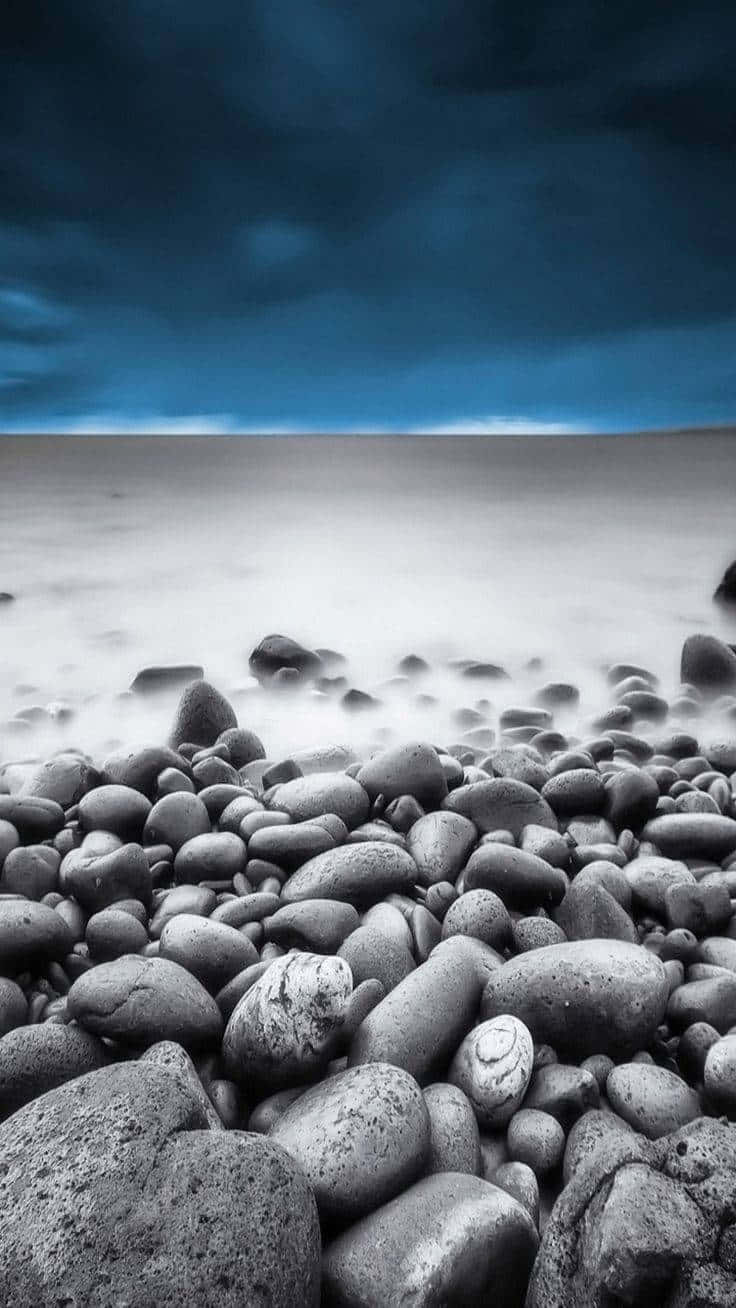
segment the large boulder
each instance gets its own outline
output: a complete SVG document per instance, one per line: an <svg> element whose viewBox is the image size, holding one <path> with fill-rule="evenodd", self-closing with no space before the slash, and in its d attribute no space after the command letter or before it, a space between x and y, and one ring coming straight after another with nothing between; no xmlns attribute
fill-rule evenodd
<svg viewBox="0 0 736 1308"><path fill-rule="evenodd" d="M414 1305L418 1308L460 1308L493 1302L494 1308L522 1308L526 1286L539 1241L530 1214L505 1191L475 1176L445 1171L425 1178L339 1236L325 1251L323 1262L323 1308L374 1308L378 1305Z"/></svg>
<svg viewBox="0 0 736 1308"><path fill-rule="evenodd" d="M659 1308L725 1308L736 1303L736 1233L733 1198L736 1188L736 1129L721 1122L703 1118L654 1142L631 1132L608 1129L591 1140L552 1211L532 1274L526 1308L610 1308L612 1304L655 1305Z"/></svg>
<svg viewBox="0 0 736 1308"><path fill-rule="evenodd" d="M668 998L668 977L659 958L638 946L613 939L575 941L547 946L517 956L489 976L482 999L481 1016L486 1019L509 1013L527 1025L536 1043L549 1043L557 1053L581 1059L598 1052L617 1058L647 1048L663 1018Z"/></svg>
<svg viewBox="0 0 736 1308"><path fill-rule="evenodd" d="M320 1237L315 1203L305 1176L282 1149L265 1139L237 1131L209 1132L201 1101L183 1078L149 1062L122 1064L84 1076L26 1106L0 1128L0 1198L4 1216L0 1232L0 1302L18 1308L82 1304L103 1308L195 1305L199 1308L237 1308L244 1304L289 1308L298 1303L317 1308L320 1296Z"/></svg>

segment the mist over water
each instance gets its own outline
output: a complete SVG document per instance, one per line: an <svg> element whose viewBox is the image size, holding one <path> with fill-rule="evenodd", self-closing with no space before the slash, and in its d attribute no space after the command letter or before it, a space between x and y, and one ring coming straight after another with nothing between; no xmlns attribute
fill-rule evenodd
<svg viewBox="0 0 736 1308"><path fill-rule="evenodd" d="M681 642L691 631L708 630L736 642L736 618L712 605L712 591L736 552L736 437L722 432L647 437L401 437L3 438L0 442L0 589L17 597L0 608L0 723L31 706L62 702L75 710L70 721L0 729L0 759L21 758L74 744L96 754L119 742L133 746L165 739L178 693L143 699L122 695L140 668L155 663L197 663L231 699L241 722L261 734L271 756L330 740L362 745L385 730L450 742L460 737L450 712L486 696L496 708L525 701L547 679L575 680L583 690L582 717L609 702L600 666L622 658L644 663L660 676L665 695L678 683ZM382 708L354 716L310 690L267 694L250 681L247 656L262 636L274 631L346 654L348 682L381 698ZM503 663L513 678L509 683L464 682L444 664L455 656ZM401 655L421 653L434 667L420 685L384 687ZM436 694L439 704L416 706L418 691ZM524 670L534 655L545 660L542 671Z"/></svg>

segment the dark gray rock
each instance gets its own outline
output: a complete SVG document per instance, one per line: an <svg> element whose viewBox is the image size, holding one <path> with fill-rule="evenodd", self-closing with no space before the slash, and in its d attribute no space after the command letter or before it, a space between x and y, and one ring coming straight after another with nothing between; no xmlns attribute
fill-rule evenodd
<svg viewBox="0 0 736 1308"><path fill-rule="evenodd" d="M234 710L225 697L213 686L205 680L196 680L184 689L179 703L170 735L169 744L175 750L183 741L204 746L212 746L224 731L237 726L237 719Z"/></svg>
<svg viewBox="0 0 736 1308"><path fill-rule="evenodd" d="M322 660L317 653L304 647L289 637L277 634L272 634L263 638L250 655L249 664L251 672L259 681L268 681L283 668L292 669L305 678L314 677L322 670Z"/></svg>

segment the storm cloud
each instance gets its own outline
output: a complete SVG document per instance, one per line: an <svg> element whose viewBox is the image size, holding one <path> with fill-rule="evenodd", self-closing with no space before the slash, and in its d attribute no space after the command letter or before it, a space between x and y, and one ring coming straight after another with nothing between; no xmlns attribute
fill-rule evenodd
<svg viewBox="0 0 736 1308"><path fill-rule="evenodd" d="M608 428L727 420L736 403L736 173L734 169L736 9L722 3L486 0L354 0L211 0L126 0L122 5L80 0L11 0L4 9L0 90L0 426L35 428L79 422L222 415L234 427L407 428L479 421L487 415Z"/></svg>

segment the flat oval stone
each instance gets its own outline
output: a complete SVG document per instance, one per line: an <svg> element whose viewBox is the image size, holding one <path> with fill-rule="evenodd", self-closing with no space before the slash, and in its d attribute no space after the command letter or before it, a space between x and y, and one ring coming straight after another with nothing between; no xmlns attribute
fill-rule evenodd
<svg viewBox="0 0 736 1308"><path fill-rule="evenodd" d="M610 1072L606 1084L606 1094L611 1107L634 1129L650 1139L657 1139L674 1131L701 1116L703 1111L699 1096L685 1081L668 1069L645 1063L629 1063L617 1066Z"/></svg>
<svg viewBox="0 0 736 1308"><path fill-rule="evenodd" d="M448 941L424 963L408 975L369 1013L356 1032L349 1051L349 1066L385 1061L406 1069L423 1085L445 1071L454 1052L467 1033L476 1015L485 975L470 950L447 948L453 941Z"/></svg>
<svg viewBox="0 0 736 1308"><path fill-rule="evenodd" d="M275 863L289 873L294 871L312 858L334 847L335 843L331 835L324 827L307 822L281 826L263 827L253 833L248 842L248 858L258 858Z"/></svg>
<svg viewBox="0 0 736 1308"><path fill-rule="evenodd" d="M161 933L159 956L178 964L198 979L210 993L215 994L245 968L258 962L258 953L252 942L234 927L198 915L180 914L168 920Z"/></svg>
<svg viewBox="0 0 736 1308"><path fill-rule="evenodd" d="M147 845L166 844L176 853L187 841L199 835L210 832L211 828L210 819L206 808L199 796L180 791L165 796L156 802L150 812L143 831L143 843Z"/></svg>
<svg viewBox="0 0 736 1308"><path fill-rule="evenodd" d="M43 966L52 961L61 962L72 949L75 942L73 934L60 915L47 905L21 899L0 900L0 976L12 976L37 966Z"/></svg>
<svg viewBox="0 0 736 1308"><path fill-rule="evenodd" d="M504 1015L481 1023L467 1035L457 1051L448 1074L449 1081L459 1087L468 1097L481 1127L496 1130L506 1125L521 1103L531 1078L534 1055L532 1036L526 1026L513 1016Z"/></svg>
<svg viewBox="0 0 736 1308"><path fill-rule="evenodd" d="M509 909L526 910L542 906L550 907L562 902L568 887L568 879L562 870L551 865L535 855L499 842L490 841L481 845L470 855L463 877L465 890L484 889L494 891Z"/></svg>
<svg viewBox="0 0 736 1308"><path fill-rule="evenodd" d="M625 1055L647 1047L664 1015L668 996L668 978L661 961L645 949L621 941L585 941L552 945L525 953L511 960L489 977L481 1003L481 1016L485 1019L509 1012L522 1020L529 1028L536 1042L550 1044L558 1053L583 1058L595 1053Z"/></svg>
<svg viewBox="0 0 736 1308"><path fill-rule="evenodd" d="M418 884L428 886L442 882L455 882L478 838L478 831L472 822L459 814L442 811L436 811L423 816L414 823L407 834L407 849L416 862L418 873Z"/></svg>
<svg viewBox="0 0 736 1308"><path fill-rule="evenodd" d="M332 1048L344 1020L352 989L352 975L344 959L297 952L274 960L268 969L242 997L232 1013L223 1038L223 1055L228 1075L239 1084L255 1084L265 1092L289 1087L308 1080L323 1069L332 1055Z"/></svg>
<svg viewBox="0 0 736 1308"><path fill-rule="evenodd" d="M222 1030L222 1019L217 1004L193 975L175 962L161 958L130 955L91 969L74 982L67 995L69 1013L86 1030L136 1048L144 1048L161 1040L174 1040L188 1049L206 1046L219 1040Z"/></svg>
<svg viewBox="0 0 736 1308"><path fill-rule="evenodd" d="M503 830L509 830L518 842L525 826L532 824L557 830L557 820L548 803L529 785L512 779L497 778L473 783L454 789L443 802L443 809L457 813L471 820L481 833Z"/></svg>
<svg viewBox="0 0 736 1308"><path fill-rule="evenodd" d="M364 788L353 778L342 772L314 774L289 781L277 786L273 793L268 797L268 809L286 812L295 823L312 820L328 813L337 815L351 829L366 821L370 811L370 800Z"/></svg>
<svg viewBox="0 0 736 1308"><path fill-rule="evenodd" d="M429 1155L425 1170L429 1174L452 1171L476 1175L480 1174L480 1141L478 1125L470 1100L459 1087L443 1082L439 1082L424 1088L424 1097L430 1121L431 1138Z"/></svg>
<svg viewBox="0 0 736 1308"><path fill-rule="evenodd" d="M417 872L415 862L405 850L382 842L368 841L327 850L306 862L284 884L281 894L282 902L288 904L307 899L333 899L362 906L374 903L393 893L410 893L416 881Z"/></svg>
<svg viewBox="0 0 736 1308"><path fill-rule="evenodd" d="M279 1118L270 1133L270 1138L282 1146L299 1164L312 1185L320 1216L352 1223L406 1189L423 1172L430 1145L430 1121L422 1093L414 1078L402 1069L378 1063L345 1070L306 1090Z"/></svg>
<svg viewBox="0 0 736 1308"><path fill-rule="evenodd" d="M109 831L126 841L139 841L152 804L139 790L126 786L110 784L96 787L83 796L79 803L78 818L82 832L97 830Z"/></svg>
<svg viewBox="0 0 736 1308"><path fill-rule="evenodd" d="M32 843L53 838L64 826L64 810L56 801L16 794L10 795L0 794L0 822L6 822L13 827L23 843Z"/></svg>
<svg viewBox="0 0 736 1308"><path fill-rule="evenodd" d="M352 905L332 900L315 899L302 901L281 907L263 922L265 940L275 942L285 949L295 948L314 953L333 954L338 951L346 937L359 927L360 919L357 911Z"/></svg>
<svg viewBox="0 0 736 1308"><path fill-rule="evenodd" d="M198 884L202 881L230 881L245 868L247 856L245 845L239 836L229 832L208 832L193 837L185 842L177 851L174 862L174 871L177 884Z"/></svg>
<svg viewBox="0 0 736 1308"><path fill-rule="evenodd" d="M537 1231L529 1214L511 1195L479 1178L451 1171L425 1178L353 1226L326 1247L323 1257L323 1300L336 1308L371 1308L375 1305L412 1305L421 1308L492 1303L499 1308L517 1308L521 1305L538 1245Z"/></svg>
<svg viewBox="0 0 736 1308"><path fill-rule="evenodd" d="M736 851L736 819L712 813L689 814L675 813L656 817L647 823L642 831L642 839L654 843L665 856L679 859L694 858L707 858L719 862Z"/></svg>
<svg viewBox="0 0 736 1308"><path fill-rule="evenodd" d="M383 751L362 765L357 775L358 782L363 786L372 801L381 793L388 802L404 795L411 795L426 809L436 809L448 793L446 780L438 754L431 745L423 742L409 742Z"/></svg>

